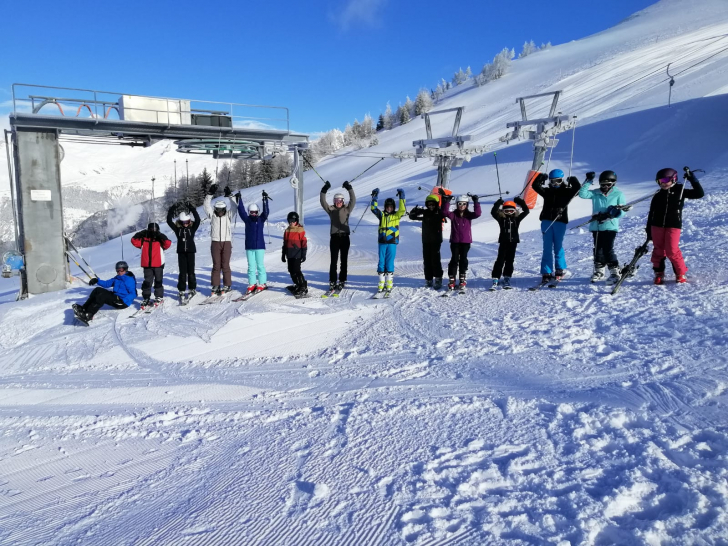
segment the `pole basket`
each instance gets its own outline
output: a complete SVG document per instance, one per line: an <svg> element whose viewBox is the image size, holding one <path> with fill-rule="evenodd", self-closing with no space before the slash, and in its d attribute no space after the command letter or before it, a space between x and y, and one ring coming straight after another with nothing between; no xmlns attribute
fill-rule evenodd
<svg viewBox="0 0 728 546"><path fill-rule="evenodd" d="M538 194L533 190L532 185L539 173L539 171L529 170L527 174L526 181L523 192L523 198L527 205L529 209L534 209L537 203Z"/></svg>

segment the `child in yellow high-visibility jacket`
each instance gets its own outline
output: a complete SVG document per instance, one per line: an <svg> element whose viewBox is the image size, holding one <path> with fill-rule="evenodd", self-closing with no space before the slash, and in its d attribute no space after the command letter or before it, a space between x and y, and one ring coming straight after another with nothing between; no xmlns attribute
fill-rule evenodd
<svg viewBox="0 0 728 546"><path fill-rule="evenodd" d="M394 262L396 255L397 244L399 243L399 225L401 217L406 213L405 195L404 190L398 188L399 206L395 211L395 202L393 198L386 198L383 211L379 210L377 200L379 190L375 189L372 193L371 211L376 215L380 222L378 231L379 257L377 272L379 276L378 291L391 290L393 286Z"/></svg>

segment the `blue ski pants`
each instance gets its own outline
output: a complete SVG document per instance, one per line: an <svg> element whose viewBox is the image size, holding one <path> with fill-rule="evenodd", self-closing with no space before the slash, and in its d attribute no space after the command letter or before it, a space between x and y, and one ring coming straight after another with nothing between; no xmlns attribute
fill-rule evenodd
<svg viewBox="0 0 728 546"><path fill-rule="evenodd" d="M567 267L563 245L563 240L566 232L567 224L560 222L554 222L543 220L541 223L541 229L543 236L543 250L541 264L541 275L554 274L554 261L555 259L556 270L565 270Z"/></svg>
<svg viewBox="0 0 728 546"><path fill-rule="evenodd" d="M253 285L257 284L262 285L267 282L267 276L264 264L265 249L258 249L256 250L246 250L246 254L248 263L248 284Z"/></svg>
<svg viewBox="0 0 728 546"><path fill-rule="evenodd" d="M377 270L378 274L387 273L394 273L394 263L396 255L397 245L395 244L385 244L379 243L379 260Z"/></svg>

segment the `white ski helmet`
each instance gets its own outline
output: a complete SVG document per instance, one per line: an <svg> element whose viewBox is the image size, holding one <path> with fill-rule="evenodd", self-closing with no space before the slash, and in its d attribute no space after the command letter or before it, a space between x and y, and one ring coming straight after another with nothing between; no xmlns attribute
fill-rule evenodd
<svg viewBox="0 0 728 546"><path fill-rule="evenodd" d="M181 212L179 216L179 221L182 222L187 222L191 220L191 215L186 212Z"/></svg>
<svg viewBox="0 0 728 546"><path fill-rule="evenodd" d="M227 208L226 202L221 200L222 201L219 201L215 202L214 208L218 210L223 210Z"/></svg>
<svg viewBox="0 0 728 546"><path fill-rule="evenodd" d="M468 195L459 195L456 202L457 204L464 203L469 203L470 199Z"/></svg>
<svg viewBox="0 0 728 546"><path fill-rule="evenodd" d="M341 199L345 199L345 198L344 194L340 193L336 193L334 196L334 200Z"/></svg>
<svg viewBox="0 0 728 546"><path fill-rule="evenodd" d="M258 208L257 204L253 203L248 206L248 212L259 212L259 208Z"/></svg>

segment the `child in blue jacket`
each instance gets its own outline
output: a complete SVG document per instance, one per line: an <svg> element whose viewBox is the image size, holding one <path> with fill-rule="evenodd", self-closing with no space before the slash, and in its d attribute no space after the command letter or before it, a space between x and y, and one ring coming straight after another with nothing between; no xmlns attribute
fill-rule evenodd
<svg viewBox="0 0 728 546"><path fill-rule="evenodd" d="M89 285L98 285L83 305L73 304L72 308L77 318L87 324L105 303L117 309L123 309L128 307L136 297L136 280L134 274L129 270L128 265L124 260L116 263L116 276L108 280L103 280L96 277L90 279Z"/></svg>
<svg viewBox="0 0 728 546"><path fill-rule="evenodd" d="M591 278L592 283L604 280L606 267L610 269L610 275L607 279L607 284L615 284L619 279L619 263L614 248L614 242L619 229L619 217L623 215L621 207L626 204L624 194L616 187L617 175L614 171L608 170L601 173L599 177L599 189L590 190L590 186L594 179L595 173L591 172L587 173L585 182L578 192L580 198L592 200L592 214L594 218L589 227L594 239L594 272Z"/></svg>
<svg viewBox="0 0 728 546"><path fill-rule="evenodd" d="M267 275L264 263L265 250L264 227L269 214L268 195L264 190L262 194L263 202L263 211L261 215L258 207L254 202L246 209L241 196L238 202L238 212L245 225L245 245L248 264L248 287L246 293L261 291L267 289Z"/></svg>

